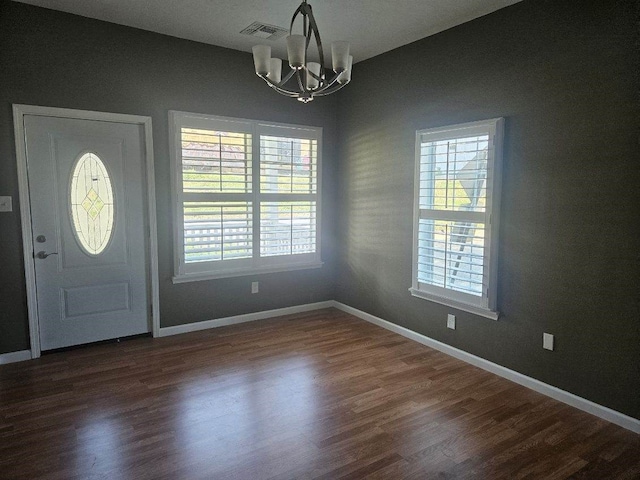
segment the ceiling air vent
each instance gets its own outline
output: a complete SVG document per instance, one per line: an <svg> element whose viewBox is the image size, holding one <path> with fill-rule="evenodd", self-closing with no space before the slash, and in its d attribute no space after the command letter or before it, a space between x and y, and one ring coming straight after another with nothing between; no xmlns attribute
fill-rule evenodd
<svg viewBox="0 0 640 480"><path fill-rule="evenodd" d="M259 22L255 22L240 31L240 33L268 40L277 40L283 37L288 34L289 30L282 27L270 25Z"/></svg>

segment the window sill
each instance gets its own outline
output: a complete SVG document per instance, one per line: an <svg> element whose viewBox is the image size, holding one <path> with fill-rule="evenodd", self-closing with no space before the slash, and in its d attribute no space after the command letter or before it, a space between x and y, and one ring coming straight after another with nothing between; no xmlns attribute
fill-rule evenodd
<svg viewBox="0 0 640 480"><path fill-rule="evenodd" d="M419 298L437 303L457 309L493 320L498 320L500 313L477 306L467 304L454 300L430 294L413 288L409 288L411 295Z"/></svg>
<svg viewBox="0 0 640 480"><path fill-rule="evenodd" d="M172 279L173 284L187 283L189 282L209 280L262 274L283 272L301 270L321 268L325 262L314 262L315 263L281 265L279 266L271 266L259 268L212 273L182 274L173 276Z"/></svg>

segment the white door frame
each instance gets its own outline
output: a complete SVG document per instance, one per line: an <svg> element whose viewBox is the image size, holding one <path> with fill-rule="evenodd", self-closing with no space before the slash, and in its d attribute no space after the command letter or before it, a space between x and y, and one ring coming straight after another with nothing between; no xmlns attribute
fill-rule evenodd
<svg viewBox="0 0 640 480"><path fill-rule="evenodd" d="M144 131L146 187L147 218L149 225L149 240L146 245L150 261L148 271L151 287L151 312L153 337L159 336L159 298L156 209L154 165L151 117L60 108L13 104L14 127L18 173L20 210L21 218L28 311L31 352L31 358L38 358L41 354L38 308L36 294L36 285L32 223L26 151L26 141L24 123L24 116L29 115L134 124L142 126Z"/></svg>

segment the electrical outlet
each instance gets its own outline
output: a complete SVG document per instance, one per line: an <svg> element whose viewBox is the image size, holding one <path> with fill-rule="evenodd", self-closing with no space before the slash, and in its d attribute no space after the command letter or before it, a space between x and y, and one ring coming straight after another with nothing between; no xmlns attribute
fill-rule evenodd
<svg viewBox="0 0 640 480"><path fill-rule="evenodd" d="M543 348L552 351L554 350L554 335L547 333L543 333Z"/></svg>
<svg viewBox="0 0 640 480"><path fill-rule="evenodd" d="M455 315L449 314L448 313L447 320L447 328L456 330L455 329L456 327L456 319Z"/></svg>
<svg viewBox="0 0 640 480"><path fill-rule="evenodd" d="M10 196L0 196L0 212L12 212L12 197Z"/></svg>
<svg viewBox="0 0 640 480"><path fill-rule="evenodd" d="M252 282L251 286L251 290L252 294L255 294L259 292L259 282L255 281L257 282Z"/></svg>

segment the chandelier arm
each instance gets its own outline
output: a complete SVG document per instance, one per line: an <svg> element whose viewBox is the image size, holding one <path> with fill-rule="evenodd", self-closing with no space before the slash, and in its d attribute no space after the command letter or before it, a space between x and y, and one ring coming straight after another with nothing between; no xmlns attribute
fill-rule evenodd
<svg viewBox="0 0 640 480"><path fill-rule="evenodd" d="M350 82L346 82L346 83L334 85L333 88L324 90L320 92L316 93L314 93L314 96L325 96L334 93L338 91L348 84Z"/></svg>
<svg viewBox="0 0 640 480"><path fill-rule="evenodd" d="M332 79L328 81L325 81L325 85L318 89L314 91L317 93L322 93L329 89L336 84L338 78L342 72L338 73L336 73Z"/></svg>
<svg viewBox="0 0 640 480"><path fill-rule="evenodd" d="M283 84L293 75L294 71L292 71L285 79L284 81L279 84L275 83L265 76L260 76L268 85L279 93L283 95L289 96L293 98L300 96L300 92L289 90L283 87Z"/></svg>
<svg viewBox="0 0 640 480"><path fill-rule="evenodd" d="M305 1L305 7L303 10L303 35L307 36L308 38L308 31L309 33L308 26L308 13L305 11L309 9L309 8ZM307 45L305 46L308 46L308 42L307 40ZM305 52L306 54L306 50L305 48Z"/></svg>
<svg viewBox="0 0 640 480"><path fill-rule="evenodd" d="M281 82L276 84L277 86L281 88L291 79L295 72L296 71L292 69L281 81ZM275 82L271 82L274 83L275 85Z"/></svg>
<svg viewBox="0 0 640 480"><path fill-rule="evenodd" d="M276 92L284 96L286 96L292 98L299 98L299 93L295 92L291 92L273 87L272 87Z"/></svg>
<svg viewBox="0 0 640 480"><path fill-rule="evenodd" d="M298 69L295 71L298 83L299 86L302 94L307 93L307 91L304 84L303 85L302 77L300 73L301 69Z"/></svg>
<svg viewBox="0 0 640 480"><path fill-rule="evenodd" d="M271 85L272 88L278 93L282 95L287 96L292 98L296 98L300 96L299 92L295 91L291 91Z"/></svg>
<svg viewBox="0 0 640 480"><path fill-rule="evenodd" d="M309 19L309 33L307 43L309 43L309 39L313 31L313 35L314 34L319 55L321 68L321 75L323 75L325 70L324 65L324 56L322 42L320 37L319 30L312 11L311 5L308 5Z"/></svg>
<svg viewBox="0 0 640 480"><path fill-rule="evenodd" d="M300 14L305 15L305 12L303 11L303 7L306 3L307 2L303 2L296 10L293 15L291 21L289 35L293 34L293 27L296 17Z"/></svg>
<svg viewBox="0 0 640 480"><path fill-rule="evenodd" d="M312 77L320 82L320 84L322 84L326 83L325 79L321 76L323 75L317 75L312 71L308 69L307 71Z"/></svg>
<svg viewBox="0 0 640 480"><path fill-rule="evenodd" d="M273 89L278 93L285 96L292 98L297 98L301 95L298 92L294 92L282 89L272 86Z"/></svg>

